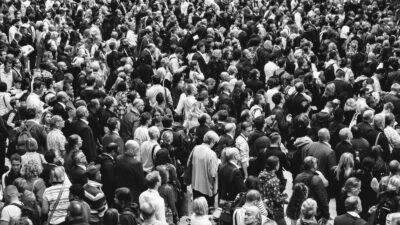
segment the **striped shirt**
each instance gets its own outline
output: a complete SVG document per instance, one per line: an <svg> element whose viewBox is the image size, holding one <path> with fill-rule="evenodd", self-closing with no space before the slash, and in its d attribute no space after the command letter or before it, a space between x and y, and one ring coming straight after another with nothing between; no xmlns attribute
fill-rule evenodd
<svg viewBox="0 0 400 225"><path fill-rule="evenodd" d="M61 197L54 213L50 221L50 224L59 224L65 221L65 218L67 214L67 210L69 206L70 202L69 201L69 187L72 185L66 183L63 190ZM56 184L46 189L43 195L43 199L47 200L49 204L49 216L54 207L54 205L57 199L59 194L62 187L62 184Z"/></svg>

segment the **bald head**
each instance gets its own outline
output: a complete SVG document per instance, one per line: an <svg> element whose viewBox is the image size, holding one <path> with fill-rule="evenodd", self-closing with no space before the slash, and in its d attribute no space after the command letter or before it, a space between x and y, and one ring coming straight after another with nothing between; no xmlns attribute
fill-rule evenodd
<svg viewBox="0 0 400 225"><path fill-rule="evenodd" d="M376 116L375 114L373 121L374 119L374 124L375 128L379 128L383 130L385 127L385 117L381 114L377 114Z"/></svg>
<svg viewBox="0 0 400 225"><path fill-rule="evenodd" d="M374 111L372 110L366 110L363 114L363 121L368 123L372 123L374 116Z"/></svg>
<svg viewBox="0 0 400 225"><path fill-rule="evenodd" d="M330 134L328 129L324 128L323 128L319 130L318 133L318 137L319 141L324 142L329 142L330 138Z"/></svg>
<svg viewBox="0 0 400 225"><path fill-rule="evenodd" d="M68 214L71 219L77 219L82 217L83 215L83 210L82 206L79 202L75 201L72 201L69 206L68 209Z"/></svg>
<svg viewBox="0 0 400 225"><path fill-rule="evenodd" d="M353 136L352 133L350 129L346 127L346 128L341 129L339 132L339 136L341 141L350 140L354 137Z"/></svg>
<svg viewBox="0 0 400 225"><path fill-rule="evenodd" d="M128 140L125 145L125 151L124 153L125 155L134 156L138 155L140 148L140 146L138 142L134 140Z"/></svg>

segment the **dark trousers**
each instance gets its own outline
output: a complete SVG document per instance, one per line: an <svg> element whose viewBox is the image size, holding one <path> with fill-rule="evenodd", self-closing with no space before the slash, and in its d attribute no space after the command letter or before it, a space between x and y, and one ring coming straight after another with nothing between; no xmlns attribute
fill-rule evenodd
<svg viewBox="0 0 400 225"><path fill-rule="evenodd" d="M193 199L195 199L199 197L205 197L206 201L207 199L208 207L213 207L214 205L215 199L215 195L213 196L209 196L202 193L193 189Z"/></svg>

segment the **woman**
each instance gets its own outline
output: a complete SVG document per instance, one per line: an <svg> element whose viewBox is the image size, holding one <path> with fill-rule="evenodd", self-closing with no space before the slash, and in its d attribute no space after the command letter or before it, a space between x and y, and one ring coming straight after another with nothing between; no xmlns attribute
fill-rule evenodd
<svg viewBox="0 0 400 225"><path fill-rule="evenodd" d="M377 145L379 146L373 146L371 149L371 156L374 160L375 161L374 166L372 171L374 176L377 180L381 180L382 177L388 175L389 173L388 165L385 162L382 157L383 150L381 146Z"/></svg>
<svg viewBox="0 0 400 225"><path fill-rule="evenodd" d="M64 222L67 215L67 210L69 206L69 187L71 186L70 182L66 182L66 175L63 167L59 166L54 168L51 172L50 177L50 181L52 185L44 191L43 195L42 212L43 215L48 215L49 224L52 225L60 224ZM57 201L59 194L60 198L58 202Z"/></svg>
<svg viewBox="0 0 400 225"><path fill-rule="evenodd" d="M245 182L246 190L245 192L238 193L234 201L235 205L240 206L241 206L245 203L246 199L246 195L249 190L255 190L259 191L260 187L259 181L257 177L251 176L249 176L246 180ZM262 215L263 215L266 217L268 216L268 212L261 198L260 199L257 205Z"/></svg>
<svg viewBox="0 0 400 225"><path fill-rule="evenodd" d="M300 219L301 209L302 203L307 199L308 195L308 186L303 183L298 183L294 185L293 189L293 193L289 201L286 211L287 216L291 221L291 225L296 225L298 219Z"/></svg>
<svg viewBox="0 0 400 225"><path fill-rule="evenodd" d="M72 168L73 161L72 157L76 151L80 151L80 149L82 146L82 140L80 136L75 134L74 134L69 137L68 142L66 146L66 154L64 160L64 167L67 172Z"/></svg>
<svg viewBox="0 0 400 225"><path fill-rule="evenodd" d="M385 115L385 122L386 126L384 130L384 133L387 138L389 142L389 145L392 151L392 156L394 159L398 159L399 154L400 150L400 136L397 132L394 127L396 121L395 120L395 116L392 114L394 113L389 113Z"/></svg>
<svg viewBox="0 0 400 225"><path fill-rule="evenodd" d="M104 214L103 220L104 224L111 225L119 225L119 214L117 209L113 208L109 208Z"/></svg>
<svg viewBox="0 0 400 225"><path fill-rule="evenodd" d="M169 179L169 174L168 170L166 166L158 166L157 165L156 170L160 172L161 180L161 185L158 190L160 196L164 199L166 212L165 213L166 220L168 224L172 225L177 223L179 219L178 215L177 206L177 195L172 185L168 183Z"/></svg>
<svg viewBox="0 0 400 225"><path fill-rule="evenodd" d="M333 172L333 176L334 178L331 186L333 187L335 199L336 199L336 202L339 202L340 198L341 189L345 183L347 179L355 175L356 169L355 171L354 164L354 159L352 154L350 153L343 153L340 158L339 163L338 165L332 168ZM340 215L342 214L338 214L336 215Z"/></svg>
<svg viewBox="0 0 400 225"><path fill-rule="evenodd" d="M318 224L316 218L315 218L317 211L317 203L314 199L308 198L302 203L301 208L301 217L299 221L298 220L297 225L316 225Z"/></svg>
<svg viewBox="0 0 400 225"><path fill-rule="evenodd" d="M200 197L193 200L193 210L194 214L191 216L190 220L191 220L190 224L193 225L212 225L212 224L209 218L208 211L208 206L207 201L204 197Z"/></svg>
<svg viewBox="0 0 400 225"><path fill-rule="evenodd" d="M357 178L353 177L351 177L347 179L343 187L342 192L340 196L336 202L336 205L337 215L341 215L346 213L345 206L345 201L347 197L354 196L358 196L361 190L361 180Z"/></svg>
<svg viewBox="0 0 400 225"><path fill-rule="evenodd" d="M43 169L42 165L40 164L35 160L29 160L21 169L21 173L22 177L26 179L27 183L27 190L32 191L35 195L37 200L41 203L43 194L46 188L44 181L38 176L42 173Z"/></svg>
<svg viewBox="0 0 400 225"><path fill-rule="evenodd" d="M377 197L376 193L372 187L371 183L373 179L373 176L372 169L374 165L374 160L370 157L366 157L362 160L361 164L361 168L357 171L358 176L357 176L361 181L361 191L359 195L360 198L362 203L362 209L363 209L360 215L364 220L368 220L369 214L368 212L370 207L376 204L377 198Z"/></svg>
<svg viewBox="0 0 400 225"><path fill-rule="evenodd" d="M51 120L50 122L51 130L48 134L47 137L47 149L54 149L56 154L57 161L61 162L62 163L64 162L65 150L65 146L67 143L67 141L64 135L61 130L62 129L64 128L65 124L64 120L58 115L54 115Z"/></svg>
<svg viewBox="0 0 400 225"><path fill-rule="evenodd" d="M40 205L38 202L39 199L36 198L33 192L27 192L25 195L21 196L21 201L24 205L26 207L32 210L32 215L30 218L32 221L33 222L29 224L40 224L41 220L41 212Z"/></svg>
<svg viewBox="0 0 400 225"><path fill-rule="evenodd" d="M185 93L182 93L179 99L179 101L175 111L179 116L183 116L183 117L185 121L188 120L189 114L193 106L197 101L195 97L196 91L197 93L196 86L193 84L187 84L186 88L185 89Z"/></svg>
<svg viewBox="0 0 400 225"><path fill-rule="evenodd" d="M356 101L352 98L350 98L346 100L344 107L344 116L345 118L343 122L345 125L350 127L350 128L358 123L358 118L359 114L357 113L356 112L357 107L356 105Z"/></svg>
<svg viewBox="0 0 400 225"><path fill-rule="evenodd" d="M42 115L40 123L45 127L47 133L51 132L50 131L51 124L50 126L50 124L52 116L53 116L51 112L49 111L44 111Z"/></svg>
<svg viewBox="0 0 400 225"><path fill-rule="evenodd" d="M0 82L0 116L4 117L5 116L12 110L12 106L10 105L11 97L10 93L7 92L7 84L4 82Z"/></svg>
<svg viewBox="0 0 400 225"><path fill-rule="evenodd" d="M29 138L26 143L27 149L26 147L27 151L24 155L21 156L22 161L21 162L22 167L24 167L28 162L28 161L32 160L36 161L37 164L41 165L46 162L43 155L39 153L35 152L38 150L38 145L37 141L33 138Z"/></svg>
<svg viewBox="0 0 400 225"><path fill-rule="evenodd" d="M202 110L202 106L201 102L195 102L190 110L188 116L186 121L185 119L183 126L188 130L190 130L192 128L200 125L198 121L198 119L204 112L204 110Z"/></svg>
<svg viewBox="0 0 400 225"><path fill-rule="evenodd" d="M197 61L195 60L194 60L190 62L189 66L190 70L189 73L189 77L193 82L196 86L200 83L204 81L205 78L203 73L201 71Z"/></svg>
<svg viewBox="0 0 400 225"><path fill-rule="evenodd" d="M287 195L280 192L280 181L277 176L276 173L279 167L279 158L275 156L271 156L267 159L265 169L259 174L258 178L260 182L261 192L262 198L266 203L267 207L272 211L272 219L276 221L278 225L286 225L284 214L284 209L283 207L286 200Z"/></svg>
<svg viewBox="0 0 400 225"><path fill-rule="evenodd" d="M374 213L378 216L377 217L374 222L374 224L385 225L386 223L386 216L391 213L398 212L400 206L398 200L398 195L400 187L400 177L399 175L395 175L390 178L388 185L387 190L379 194L378 199L378 203L376 207L376 212Z"/></svg>

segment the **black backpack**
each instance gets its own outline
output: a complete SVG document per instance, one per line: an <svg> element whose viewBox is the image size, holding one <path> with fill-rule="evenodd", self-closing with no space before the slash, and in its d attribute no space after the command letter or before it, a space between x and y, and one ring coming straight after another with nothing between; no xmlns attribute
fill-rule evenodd
<svg viewBox="0 0 400 225"><path fill-rule="evenodd" d="M388 214L392 213L397 211L398 207L398 201L399 201L398 197L386 197L384 201L378 204L377 207L375 214L375 219L374 224L381 225L385 225L386 223L386 218Z"/></svg>
<svg viewBox="0 0 400 225"><path fill-rule="evenodd" d="M34 221L34 213L32 209L31 208L24 205L21 205L16 203L12 203L9 205L13 205L18 207L19 209L20 207L21 213L21 217L31 219L29 220Z"/></svg>

